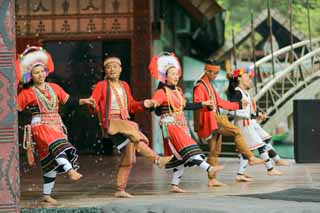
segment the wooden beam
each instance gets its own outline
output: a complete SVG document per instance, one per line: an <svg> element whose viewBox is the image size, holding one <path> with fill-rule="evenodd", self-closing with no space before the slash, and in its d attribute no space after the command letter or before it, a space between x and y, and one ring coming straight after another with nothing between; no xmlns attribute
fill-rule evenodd
<svg viewBox="0 0 320 213"><path fill-rule="evenodd" d="M149 0L134 0L133 5L134 17L133 28L132 49L131 47L132 59L131 84L130 84L134 97L138 100L143 100L151 97L151 75L149 74L148 67L151 56L152 33L151 30L151 6ZM152 130L151 113L139 113L135 115L135 119L139 124L140 127L146 135L150 140L152 136Z"/></svg>
<svg viewBox="0 0 320 213"><path fill-rule="evenodd" d="M190 15L194 17L199 24L203 24L204 15L188 0L176 0Z"/></svg>

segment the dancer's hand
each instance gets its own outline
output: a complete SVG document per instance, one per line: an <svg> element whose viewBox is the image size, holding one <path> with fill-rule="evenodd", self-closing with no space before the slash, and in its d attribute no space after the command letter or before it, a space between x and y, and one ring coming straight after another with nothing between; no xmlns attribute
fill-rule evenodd
<svg viewBox="0 0 320 213"><path fill-rule="evenodd" d="M266 113L258 112L257 120L261 121L265 121L268 117Z"/></svg>
<svg viewBox="0 0 320 213"><path fill-rule="evenodd" d="M245 108L247 107L249 103L248 102L248 101L243 99L241 102L242 102L242 107Z"/></svg>
<svg viewBox="0 0 320 213"><path fill-rule="evenodd" d="M144 104L143 102L145 108L149 108L156 107L157 106L156 102L150 99L148 99L144 100Z"/></svg>
<svg viewBox="0 0 320 213"><path fill-rule="evenodd" d="M206 100L208 101L203 101L202 104L204 106L213 107L214 102L211 100Z"/></svg>
<svg viewBox="0 0 320 213"><path fill-rule="evenodd" d="M90 97L91 98L81 99L79 101L79 105L83 105L86 104L92 107L93 108L95 108L95 104L96 106L95 101L94 99Z"/></svg>

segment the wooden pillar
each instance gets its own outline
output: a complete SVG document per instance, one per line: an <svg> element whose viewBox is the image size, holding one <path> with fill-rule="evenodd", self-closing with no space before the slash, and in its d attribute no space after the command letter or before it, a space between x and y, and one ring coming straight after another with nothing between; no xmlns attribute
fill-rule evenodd
<svg viewBox="0 0 320 213"><path fill-rule="evenodd" d="M16 92L15 65L15 18L15 0L0 0L0 212L19 212L20 187L19 170L19 156L17 126L17 116L15 100Z"/></svg>
<svg viewBox="0 0 320 213"><path fill-rule="evenodd" d="M134 97L141 100L147 98L151 98L151 77L149 73L148 68L149 61L151 57L151 41L152 37L151 32L151 11L150 0L134 0L133 9L134 21L133 25L134 27L133 31L132 46L132 61L131 86L133 93ZM139 123L140 127L146 134L147 137L151 139L152 135L151 114L149 113L138 113L134 119Z"/></svg>

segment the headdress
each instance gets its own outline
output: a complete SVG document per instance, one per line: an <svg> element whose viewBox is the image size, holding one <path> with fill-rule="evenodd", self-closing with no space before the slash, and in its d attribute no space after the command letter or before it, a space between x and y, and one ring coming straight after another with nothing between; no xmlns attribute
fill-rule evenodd
<svg viewBox="0 0 320 213"><path fill-rule="evenodd" d="M215 65L207 63L206 65L205 63L205 70L208 71L220 71L220 69L221 69L219 65Z"/></svg>
<svg viewBox="0 0 320 213"><path fill-rule="evenodd" d="M178 59L175 55L174 53L165 53L167 52L159 54L159 56L153 56L150 62L149 66L149 70L151 74L155 79L160 81L163 83L165 83L166 75L167 70L172 67L175 67L178 71L180 77L181 75L181 66Z"/></svg>
<svg viewBox="0 0 320 213"><path fill-rule="evenodd" d="M105 66L110 63L116 63L120 65L121 67L121 60L119 58L115 57L110 57L105 60L103 65Z"/></svg>
<svg viewBox="0 0 320 213"><path fill-rule="evenodd" d="M53 72L54 70L54 65L50 54L45 50L41 47L33 46L29 47L27 47L21 55L19 55L16 61L16 68L17 84L19 81L25 84L31 81L31 72L34 67L38 65L41 65L45 67L45 70L47 74Z"/></svg>
<svg viewBox="0 0 320 213"><path fill-rule="evenodd" d="M194 84L198 84L197 83L206 73L206 71L220 71L221 69L220 65L216 65L216 62L215 62L208 60L207 61L204 67L204 72L202 69L202 71L198 78L196 78L196 82L195 80Z"/></svg>
<svg viewBox="0 0 320 213"><path fill-rule="evenodd" d="M254 70L250 69L250 67L241 67L243 68L236 69L233 71L232 76L233 78L240 77L245 73L249 74L250 77L254 77Z"/></svg>

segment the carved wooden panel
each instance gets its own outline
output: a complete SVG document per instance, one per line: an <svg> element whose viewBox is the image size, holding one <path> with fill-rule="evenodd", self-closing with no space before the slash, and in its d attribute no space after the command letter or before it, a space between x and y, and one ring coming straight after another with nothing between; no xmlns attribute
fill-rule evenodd
<svg viewBox="0 0 320 213"><path fill-rule="evenodd" d="M53 5L54 1L50 0L47 1L43 0L29 0L29 4L28 6L29 12L30 14L39 16L40 15L49 15L53 14Z"/></svg>
<svg viewBox="0 0 320 213"><path fill-rule="evenodd" d="M132 33L133 19L133 2L130 0L16 0L17 22L16 21L17 37L22 36L57 35L70 34L74 35L83 34L110 34L127 35Z"/></svg>
<svg viewBox="0 0 320 213"><path fill-rule="evenodd" d="M73 1L59 0L55 0L54 7L54 14L57 15L67 15L78 14L79 12L78 4L77 1Z"/></svg>
<svg viewBox="0 0 320 213"><path fill-rule="evenodd" d="M18 159L17 128L17 116L15 103L16 89L15 66L15 19L14 21L15 13L15 0L2 0L0 3L0 147L0 212L19 212L19 208L18 206L20 197L19 168Z"/></svg>

